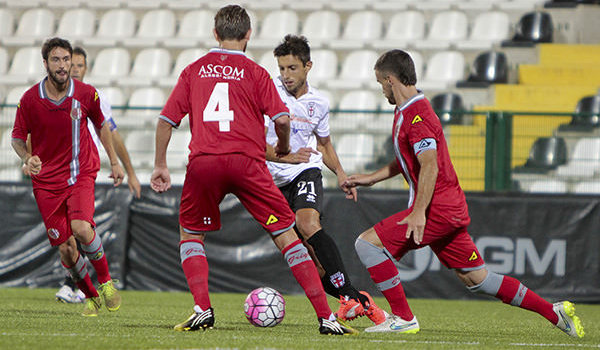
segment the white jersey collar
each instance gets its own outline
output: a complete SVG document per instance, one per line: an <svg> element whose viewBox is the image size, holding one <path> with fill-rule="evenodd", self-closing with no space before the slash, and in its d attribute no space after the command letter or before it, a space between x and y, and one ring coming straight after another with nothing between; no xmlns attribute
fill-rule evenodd
<svg viewBox="0 0 600 350"><path fill-rule="evenodd" d="M413 96L401 105L396 107L400 111L402 111L415 102L421 100L425 98L424 94L419 89L417 94Z"/></svg>
<svg viewBox="0 0 600 350"><path fill-rule="evenodd" d="M231 50L220 48L211 48L209 51L209 53L225 53L230 54L241 55L247 57L245 53L245 52L237 50Z"/></svg>

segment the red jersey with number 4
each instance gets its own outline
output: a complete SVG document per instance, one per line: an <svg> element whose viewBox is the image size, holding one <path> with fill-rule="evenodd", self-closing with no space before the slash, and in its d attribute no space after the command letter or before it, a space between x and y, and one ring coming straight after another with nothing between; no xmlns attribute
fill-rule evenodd
<svg viewBox="0 0 600 350"><path fill-rule="evenodd" d="M437 150L437 158L438 172L434 192L428 210L428 218L438 221L442 220L455 226L467 226L470 221L465 196L459 184L457 176L452 164L441 124L430 104L423 94L419 93L400 106L396 107L393 130L394 146L397 163L409 186L410 195L408 207L412 207L418 186L418 181L420 166L417 156L422 152L433 149Z"/></svg>
<svg viewBox="0 0 600 350"><path fill-rule="evenodd" d="M280 98L271 78L266 70L251 60L241 51L218 49L211 49L209 53L186 67L181 74L161 114L160 118L177 127L185 116L189 114L192 137L190 144L190 159L196 156L206 154L214 155L239 153L265 162L266 139L263 115L268 115L273 120L283 115L289 115L288 110Z"/></svg>
<svg viewBox="0 0 600 350"><path fill-rule="evenodd" d="M88 131L87 123L89 118L96 128L101 128L104 121L97 92L94 87L74 79L70 79L67 95L59 101L49 99L44 88L47 77L24 93L18 106L13 130L12 137L26 141L27 135L31 134L32 155L38 155L42 163L42 171L37 175L32 176L33 187L49 190L63 189L74 184L81 175L91 176L95 177L100 167L98 152Z"/></svg>

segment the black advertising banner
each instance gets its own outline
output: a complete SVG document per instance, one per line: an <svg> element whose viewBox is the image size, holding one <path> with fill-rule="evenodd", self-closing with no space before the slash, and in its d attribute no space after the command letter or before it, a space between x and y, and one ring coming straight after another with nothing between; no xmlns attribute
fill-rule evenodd
<svg viewBox="0 0 600 350"><path fill-rule="evenodd" d="M0 184L0 212L2 225L0 229L0 286L5 287L15 286L24 287L57 287L66 275L66 270L62 267L57 249L50 246L46 235L46 231L37 207L33 194L31 186L27 184ZM96 187L95 198L96 209L94 219L97 226L95 231L101 236L113 278L122 279L123 260L125 256L125 242L129 212L128 208L131 196L125 188L114 189L109 186Z"/></svg>
<svg viewBox="0 0 600 350"><path fill-rule="evenodd" d="M599 197L508 194L467 194L472 222L468 230L490 270L515 277L531 289L552 300L567 298L582 302L600 302L600 201ZM178 212L181 188L173 188L163 194L157 194L144 186L141 200L132 199L125 188L113 189L109 186L99 186L96 191L96 222L111 264L111 272L122 280L126 289L161 290L188 290L180 264ZM227 196L221 205L222 230L206 234L205 248L209 265L209 285L212 292L246 292L263 285L274 287L284 293L302 293L282 256L269 237L234 196ZM65 274L59 264L57 250L50 248L29 185L0 185L2 225L0 236L0 286L56 286ZM358 203L346 200L340 191L326 190L322 223L325 230L337 243L353 284L359 289L380 295L354 251L354 241L359 234L384 218L407 207L407 192L360 189ZM483 298L471 294L454 275L442 265L428 247L410 252L397 263L407 297L438 298Z"/></svg>

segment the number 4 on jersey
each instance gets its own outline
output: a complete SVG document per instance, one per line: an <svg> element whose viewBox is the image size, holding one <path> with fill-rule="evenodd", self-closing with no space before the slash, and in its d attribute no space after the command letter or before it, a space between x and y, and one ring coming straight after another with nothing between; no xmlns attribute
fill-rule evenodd
<svg viewBox="0 0 600 350"><path fill-rule="evenodd" d="M234 119L234 111L229 109L229 102L228 83L220 82L215 85L207 104L203 112L203 120L206 122L214 121L219 122L219 132L230 132L230 124Z"/></svg>

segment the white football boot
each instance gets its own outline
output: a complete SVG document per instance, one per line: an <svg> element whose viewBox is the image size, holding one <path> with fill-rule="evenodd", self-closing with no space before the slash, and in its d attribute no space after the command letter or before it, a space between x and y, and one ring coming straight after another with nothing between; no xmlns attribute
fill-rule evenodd
<svg viewBox="0 0 600 350"><path fill-rule="evenodd" d="M411 321L404 320L398 316L392 314L388 314L385 321L383 323L365 329L365 332L396 332L407 333L411 334L416 333L420 331L420 327L415 315Z"/></svg>
<svg viewBox="0 0 600 350"><path fill-rule="evenodd" d="M553 304L553 311L557 314L558 318L558 322L555 326L570 336L573 337L583 338L585 333L584 332L583 326L578 316L575 315L575 305L568 301L561 301Z"/></svg>

